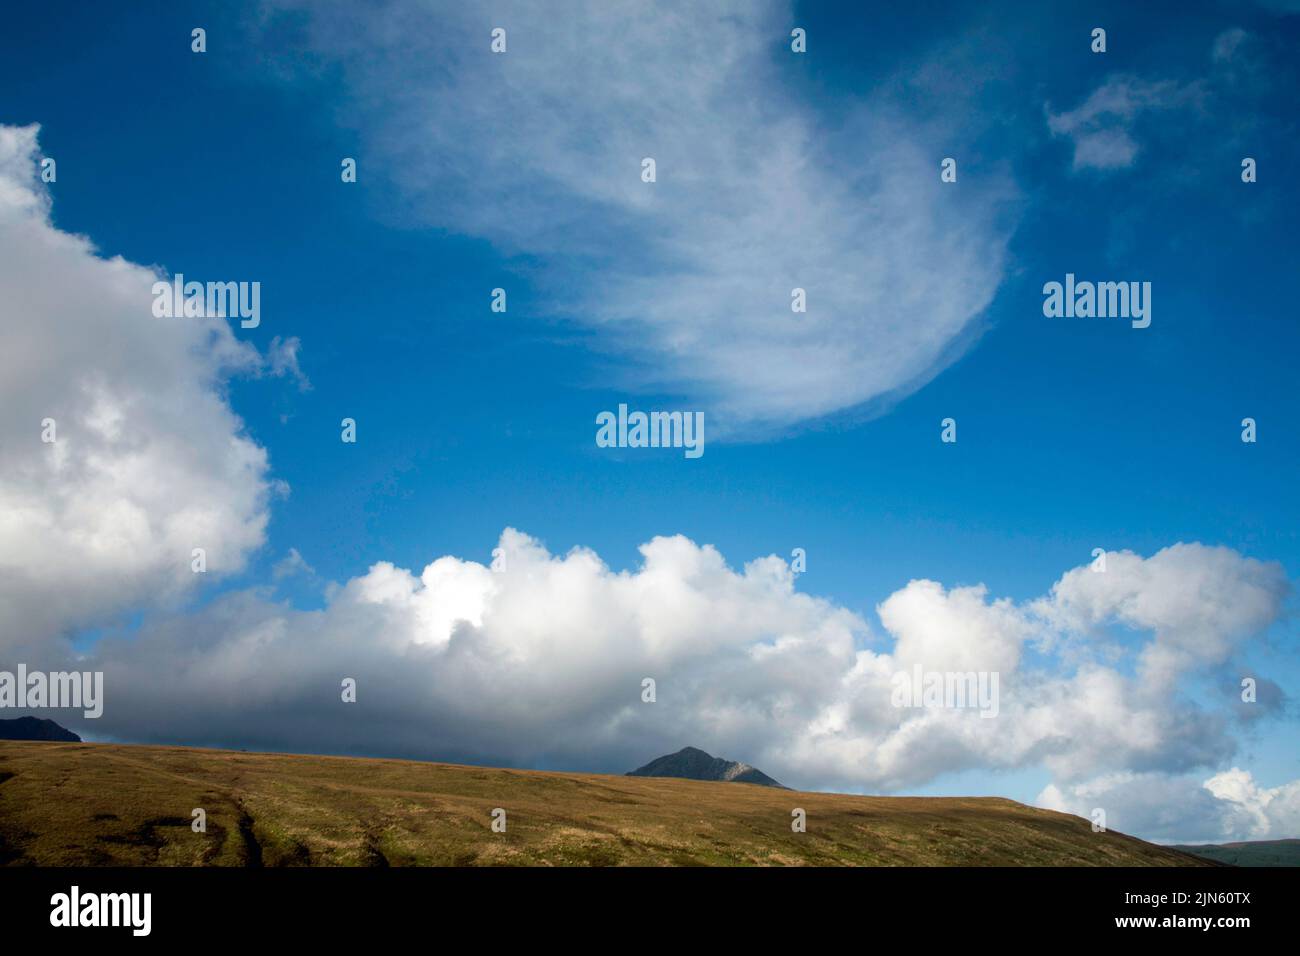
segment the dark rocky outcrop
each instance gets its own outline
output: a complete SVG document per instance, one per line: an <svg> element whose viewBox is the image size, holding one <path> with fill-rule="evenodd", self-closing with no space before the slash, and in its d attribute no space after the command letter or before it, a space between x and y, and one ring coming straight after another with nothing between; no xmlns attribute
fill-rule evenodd
<svg viewBox="0 0 1300 956"><path fill-rule="evenodd" d="M761 771L747 764L718 758L694 747L686 747L678 752L660 757L625 775L632 776L669 777L700 780L749 783L784 789L789 789Z"/></svg>
<svg viewBox="0 0 1300 956"><path fill-rule="evenodd" d="M0 740L41 741L82 742L80 737L51 720L26 716L14 719L0 719Z"/></svg>

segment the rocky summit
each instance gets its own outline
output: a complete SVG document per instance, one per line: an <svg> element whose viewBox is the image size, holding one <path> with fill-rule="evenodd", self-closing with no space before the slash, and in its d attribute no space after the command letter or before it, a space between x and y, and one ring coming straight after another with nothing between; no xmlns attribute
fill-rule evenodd
<svg viewBox="0 0 1300 956"><path fill-rule="evenodd" d="M51 720L26 716L14 719L0 719L0 740L43 741L82 742L80 737Z"/></svg>
<svg viewBox="0 0 1300 956"><path fill-rule="evenodd" d="M699 780L749 783L784 789L789 789L761 771L747 764L715 757L697 748L689 746L675 753L662 756L635 770L628 772L627 776L669 777Z"/></svg>

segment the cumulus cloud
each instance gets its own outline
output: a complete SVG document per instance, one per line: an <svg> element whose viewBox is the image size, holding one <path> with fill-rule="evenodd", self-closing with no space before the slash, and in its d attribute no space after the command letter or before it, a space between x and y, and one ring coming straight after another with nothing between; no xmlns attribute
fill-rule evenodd
<svg viewBox="0 0 1300 956"><path fill-rule="evenodd" d="M497 569L461 557L441 556L417 574L385 562L331 590L323 610L303 613L250 592L229 595L206 608L100 644L95 654L110 693L104 717L89 730L135 740L405 756L618 772L689 743L755 763L791 785L876 792L907 790L959 769L1046 767L1055 781L1040 799L1052 807L1094 799L1098 780L1172 779L1227 764L1237 750L1228 698L1194 699L1151 675L1090 659L1088 643L1044 636L1101 620L1124 619L1138 630L1131 653L1140 660L1163 642L1200 650L1181 662L1179 674L1199 673L1242 645L1248 627L1266 627L1281 609L1249 593L1276 595L1278 569L1218 548L1182 544L1146 558L1125 555L1106 571L1127 583L1080 594L1079 569L1065 573L1050 594L1027 603L991 598L983 586L947 589L934 581L910 581L878 606L879 626L835 603L799 592L788 565L772 556L733 569L717 550L676 535L643 544L638 568L615 571L587 548L556 555L526 534L507 529L499 540ZM999 672L1000 712L990 719L971 709L895 707L893 677L918 667L927 672ZM1172 573L1190 574L1196 596L1189 611L1173 609L1164 590ZM341 681L348 676L359 682L356 704L341 702ZM643 679L656 681L656 702L641 701ZM1042 650L1069 647L1069 663Z"/></svg>
<svg viewBox="0 0 1300 956"><path fill-rule="evenodd" d="M792 93L798 60L789 50L789 5L769 1L732 5L587 1L565 4L563 17L539 3L386 5L381 9L287 1L272 6L295 15L276 20L275 46L291 43L295 58L339 68L349 97L338 116L361 132L370 155L364 175L392 181L412 222L486 238L508 253L545 266L530 272L549 312L596 330L595 343L626 358L624 385L679 391L716 414L716 434L791 424L907 392L950 362L973 337L1004 272L1010 182L993 167L958 190L942 187L933 138L879 96L835 105L839 119L819 125L821 107ZM507 53L494 56L488 44L494 26L507 30ZM791 312L791 291L806 289L808 313ZM640 180L645 156L657 161L657 183Z"/></svg>
<svg viewBox="0 0 1300 956"><path fill-rule="evenodd" d="M1164 842L1204 843L1264 839L1293 838L1300 830L1300 779L1271 788L1259 786L1248 771L1234 767L1205 779L1190 775L1173 776L1151 773L1116 773L1062 787L1051 783L1038 797L1039 806L1089 817L1098 808L1105 812L1106 827Z"/></svg>
<svg viewBox="0 0 1300 956"><path fill-rule="evenodd" d="M98 254L88 239L59 230L50 223L50 196L39 178L38 128L0 126L0 319L4 347L0 351L0 591L0 650L35 646L121 612L178 598L193 589L192 549L205 548L209 570L216 575L240 568L249 552L262 543L267 519L267 452L247 437L224 397L222 384L232 373L258 373L264 363L256 351L235 338L227 322L215 320L159 320L152 315L152 284L160 277L153 269Z"/></svg>
<svg viewBox="0 0 1300 956"><path fill-rule="evenodd" d="M1293 781L1271 788L1258 786L1249 772L1234 767L1227 771L1216 775L1204 782L1204 788L1228 808L1231 815L1221 830L1226 834L1245 832L1253 839L1300 832L1300 781Z"/></svg>
<svg viewBox="0 0 1300 956"><path fill-rule="evenodd" d="M1050 599L1039 604L1039 610L1064 629L1083 632L1113 622L1154 633L1154 639L1143 648L1139 663L1142 680L1159 689L1170 685L1183 671L1223 663L1243 640L1262 631L1279 616L1289 585L1281 567L1244 558L1230 548L1177 544L1146 560L1129 551L1107 553L1107 571L1098 574L1090 566L1069 571L1053 588Z"/></svg>

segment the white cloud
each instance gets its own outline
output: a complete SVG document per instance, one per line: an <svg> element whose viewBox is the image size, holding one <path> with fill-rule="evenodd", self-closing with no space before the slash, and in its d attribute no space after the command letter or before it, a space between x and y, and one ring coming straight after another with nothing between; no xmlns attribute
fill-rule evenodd
<svg viewBox="0 0 1300 956"><path fill-rule="evenodd" d="M301 346L300 338L293 336L284 338L276 335L267 348L266 363L269 374L276 377L289 376L295 381L300 391L307 391L311 389L311 383L300 367L298 357Z"/></svg>
<svg viewBox="0 0 1300 956"><path fill-rule="evenodd" d="M717 551L679 536L648 541L637 569L616 572L586 548L555 556L529 536L508 529L499 540L505 570L451 556L438 557L418 575L384 562L333 590L323 611L300 613L250 594L232 595L193 615L155 624L127 640L103 642L98 651L112 696L97 730L136 739L430 757L516 765L619 771L689 743L746 761L795 786L874 791L906 790L960 769L1044 767L1053 774L1056 800L1084 800L1097 779L1168 779L1227 764L1235 752L1230 697L1189 700L1181 685L1152 682L1089 658L1086 639L1042 641L1043 632L1126 615L1136 629L1137 657L1190 628L1199 652L1181 663L1180 675L1203 674L1243 640L1242 626L1266 627L1281 611L1250 596L1272 592L1279 570L1221 549L1183 544L1109 570L1128 584L1080 595L1079 568L1064 575L1049 596L1022 603L991 599L983 587L947 589L932 581L911 581L879 605L883 634L841 605L798 592L786 563L770 556L733 570ZM890 677L915 665L930 671L997 670L1001 681L1000 712L990 720L973 711L895 708ZM1174 608L1164 590L1173 574L1188 575L1187 608ZM1041 659L1044 647L1071 648L1069 662L1053 655L1026 665L1030 645ZM342 678L358 679L359 703L341 703ZM641 681L657 681L657 702L641 702Z"/></svg>
<svg viewBox="0 0 1300 956"><path fill-rule="evenodd" d="M1300 832L1300 779L1272 788L1260 788L1249 772L1234 767L1205 781L1204 786L1215 798L1231 807L1230 819L1224 829L1230 834L1245 833L1250 840L1284 836L1291 837Z"/></svg>
<svg viewBox="0 0 1300 956"><path fill-rule="evenodd" d="M1135 166L1141 154L1140 140L1206 134L1211 142L1235 152L1245 144L1259 142L1259 125L1273 126L1265 97L1280 88L1289 66L1256 35L1236 27L1221 31L1210 45L1208 67L1193 78L1155 80L1128 74L1110 75L1074 109L1058 113L1046 106L1047 127L1054 136L1067 138L1073 145L1073 169L1107 171ZM1155 122L1164 113L1170 117L1163 127ZM1167 163L1173 155L1166 148L1161 154Z"/></svg>
<svg viewBox="0 0 1300 956"><path fill-rule="evenodd" d="M1111 623L1154 632L1154 639L1142 649L1139 670L1145 682L1160 688L1170 685L1180 674L1192 668L1217 665L1225 661L1242 641L1260 632L1279 616L1289 585L1280 567L1245 558L1226 547L1208 548L1200 545L1176 544L1145 560L1129 551L1109 552L1104 574L1085 567L1067 573L1052 589L1050 601L1041 602L1038 609L1064 628L1084 631Z"/></svg>
<svg viewBox="0 0 1300 956"><path fill-rule="evenodd" d="M1195 87L1182 87L1171 81L1148 81L1132 76L1115 76L1109 78L1073 110L1057 114L1048 109L1048 126L1053 135L1068 137L1074 144L1073 168L1107 170L1132 166L1140 151L1131 130L1141 115L1148 112L1185 106L1197 96Z"/></svg>
<svg viewBox="0 0 1300 956"><path fill-rule="evenodd" d="M1300 779L1272 788L1259 788L1250 773L1235 767L1204 780L1193 775L1171 776L1153 773L1117 773L1063 787L1051 783L1038 797L1037 804L1047 808L1089 817L1095 808L1106 811L1106 827L1164 842L1205 843L1294 838L1300 831Z"/></svg>
<svg viewBox="0 0 1300 956"><path fill-rule="evenodd" d="M0 351L0 593L0 650L40 644L79 627L104 623L111 615L179 597L193 588L192 548L206 548L208 567L215 576L241 567L247 554L262 543L267 517L267 455L248 436L224 399L222 384L227 375L261 368L257 351L237 341L224 321L159 319L151 314L154 271L116 257L102 258L87 239L58 230L50 221L50 198L38 175L37 127L0 127L0 320L4 347ZM54 419L54 443L42 442L43 420Z"/></svg>
<svg viewBox="0 0 1300 956"><path fill-rule="evenodd" d="M909 391L951 361L972 338L1003 274L1008 228L999 220L1013 189L994 167L954 188L942 185L932 136L877 97L833 105L842 119L821 124L818 104L793 94L800 63L789 50L789 9L776 1L716 7L712 4L589 1L566 3L562 17L540 3L447 4L438 8L387 5L379 11L347 4L276 4L296 10L308 52L341 69L350 98L338 115L365 137L367 176L396 184L402 215L413 222L482 237L544 269L529 270L552 313L597 329L596 344L629 359L628 384L681 391L716 414L716 433L787 425ZM508 53L492 55L488 36L495 25L508 30ZM807 289L808 314L791 313L791 289ZM657 161L658 183L641 182L641 160Z"/></svg>
<svg viewBox="0 0 1300 956"><path fill-rule="evenodd" d="M272 578L276 581L299 575L314 577L316 572L296 548L290 548L287 554L272 567Z"/></svg>

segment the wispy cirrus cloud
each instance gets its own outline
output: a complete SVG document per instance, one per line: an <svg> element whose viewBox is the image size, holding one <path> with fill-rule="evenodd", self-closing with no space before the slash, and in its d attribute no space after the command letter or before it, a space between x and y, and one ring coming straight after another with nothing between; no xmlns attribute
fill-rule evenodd
<svg viewBox="0 0 1300 956"><path fill-rule="evenodd" d="M939 160L915 122L877 95L834 103L837 116L794 92L799 60L789 49L790 7L770 0L725 8L688 3L576 2L559 18L546 3L357 7L347 4L297 4L271 4L276 44L341 71L346 98L339 121L357 130L368 157L365 175L390 181L408 222L489 239L504 252L545 266L531 273L551 314L596 330L595 345L623 358L622 384L681 392L715 412L714 433L780 428L907 392L944 367L970 341L1003 275L1014 186L995 168L958 188L939 183ZM507 30L507 53L494 55L489 48L491 29ZM791 312L792 289L807 290L808 313ZM644 157L657 163L657 183L641 182Z"/></svg>
<svg viewBox="0 0 1300 956"><path fill-rule="evenodd" d="M1075 109L1059 113L1047 112L1048 127L1054 135L1069 138L1074 146L1072 165L1074 169L1112 170L1132 166L1138 157L1139 149L1133 127L1144 114L1183 107L1194 103L1200 95L1199 87L1182 85L1170 80L1152 81L1126 75L1110 77Z"/></svg>
<svg viewBox="0 0 1300 956"><path fill-rule="evenodd" d="M1271 90L1289 88L1295 77L1288 50L1277 38L1264 37L1238 26L1220 30L1209 43L1204 68L1172 77L1154 78L1133 73L1110 74L1074 108L1057 112L1049 102L1044 109L1049 132L1072 143L1072 170L1107 172L1134 166L1140 161L1146 141L1162 143L1166 160L1186 150L1168 151L1186 141L1191 131L1204 128L1214 143L1236 146L1260 142L1259 130L1267 129L1271 135L1288 134L1291 122L1289 115L1271 116L1264 103Z"/></svg>

